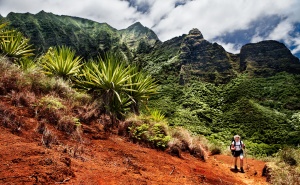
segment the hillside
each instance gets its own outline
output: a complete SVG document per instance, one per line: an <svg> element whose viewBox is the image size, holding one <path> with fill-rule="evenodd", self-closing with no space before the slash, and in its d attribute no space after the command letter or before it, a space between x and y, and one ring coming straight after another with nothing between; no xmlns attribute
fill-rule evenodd
<svg viewBox="0 0 300 185"><path fill-rule="evenodd" d="M19 30L30 38L38 56L46 52L50 46L67 45L76 50L76 55L82 56L86 59L93 58L108 51L120 54L127 64L136 65L139 69L152 75L157 81L159 85L159 93L149 99L148 107L143 109L156 109L162 112L168 120L168 124L172 127L181 126L186 128L196 135L203 135L216 144L222 146L227 146L227 142L231 140L232 136L238 133L244 138L249 147L251 155L258 156L270 156L286 145L291 146L298 146L300 141L300 123L299 119L300 105L300 63L298 58L293 55L285 45L277 41L268 40L257 43L250 43L243 46L239 54L228 53L219 43L211 43L205 39L200 30L192 29L189 33L176 37L164 42L159 41L155 33L138 22L122 30L114 29L106 23L100 23L76 17L60 16L42 11L36 14L9 13L5 19L10 22L10 26Z"/></svg>
<svg viewBox="0 0 300 185"><path fill-rule="evenodd" d="M114 134L105 133L101 128L101 124L86 124L82 125L83 134L80 142L73 140L72 136L58 130L51 125L47 124L47 128L56 136L57 143L48 148L42 143L43 139L43 134L38 133L37 129L39 122L36 118L34 112L26 107L22 106L15 106L10 96L0 96L0 111L1 115L0 124L1 133L0 136L0 143L1 147L0 154L0 184L54 184L58 183L63 184L147 184L217 184L243 184L248 185L267 184L265 177L261 177L264 164L264 162L248 159L247 162L248 167L245 174L230 172L232 158L224 155L210 156L205 163L187 153L183 153L181 158L172 156L165 152L147 148L129 142L125 137L121 137ZM20 124L19 129L13 129L12 122L17 122ZM9 124L7 120L13 121Z"/></svg>

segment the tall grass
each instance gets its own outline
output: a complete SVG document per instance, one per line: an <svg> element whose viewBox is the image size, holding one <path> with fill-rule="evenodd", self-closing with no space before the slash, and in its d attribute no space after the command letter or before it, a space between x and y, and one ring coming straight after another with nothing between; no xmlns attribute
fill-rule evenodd
<svg viewBox="0 0 300 185"><path fill-rule="evenodd" d="M271 183L271 184L280 185L290 185L288 184L295 185L299 185L300 183L300 149L298 148L284 148L277 153L277 156L275 162L271 162L267 164L267 165L269 169L269 179Z"/></svg>

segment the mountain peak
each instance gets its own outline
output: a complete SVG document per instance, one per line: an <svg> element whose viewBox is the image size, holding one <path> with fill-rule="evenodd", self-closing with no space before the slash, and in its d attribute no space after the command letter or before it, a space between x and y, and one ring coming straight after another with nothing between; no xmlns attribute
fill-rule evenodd
<svg viewBox="0 0 300 185"><path fill-rule="evenodd" d="M135 22L135 23L129 26L126 30L144 30L148 29L148 28L144 26L139 22Z"/></svg>
<svg viewBox="0 0 300 185"><path fill-rule="evenodd" d="M121 30L120 31L121 38L120 41L126 43L127 43L128 47L132 49L136 49L142 40L152 47L156 42L157 41L159 40L157 36L152 30L147 27L143 26L140 22L135 22L135 23L128 27L128 28Z"/></svg>
<svg viewBox="0 0 300 185"><path fill-rule="evenodd" d="M202 38L203 40L203 36L202 33L198 30L200 29L194 28L193 29L189 31L189 35L196 36L199 38Z"/></svg>
<svg viewBox="0 0 300 185"><path fill-rule="evenodd" d="M284 44L277 41L271 40L266 40L256 43L250 43L242 46L240 54L240 66L242 71L246 71L251 74L255 75L264 76L271 76L276 73L285 71L286 72L298 74L300 71L300 63L298 58L293 55L290 51Z"/></svg>
<svg viewBox="0 0 300 185"><path fill-rule="evenodd" d="M128 27L128 28L133 27L145 27L139 22L135 22L135 23Z"/></svg>

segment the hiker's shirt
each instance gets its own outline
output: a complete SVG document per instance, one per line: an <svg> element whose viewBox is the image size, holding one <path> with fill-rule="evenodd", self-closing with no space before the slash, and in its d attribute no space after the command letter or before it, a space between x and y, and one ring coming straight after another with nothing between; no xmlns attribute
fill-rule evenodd
<svg viewBox="0 0 300 185"><path fill-rule="evenodd" d="M233 140L232 145L236 144L235 145L234 148L235 146L235 151L241 151L242 149L243 142L241 142L243 141L235 142Z"/></svg>

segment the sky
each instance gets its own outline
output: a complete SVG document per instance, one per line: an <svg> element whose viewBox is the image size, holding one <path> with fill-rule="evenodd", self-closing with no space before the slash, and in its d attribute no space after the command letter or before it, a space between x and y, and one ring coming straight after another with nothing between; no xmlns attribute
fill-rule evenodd
<svg viewBox="0 0 300 185"><path fill-rule="evenodd" d="M153 30L162 42L177 36L188 33L192 28L196 28L200 30L206 40L220 44L228 51L234 53L239 53L241 46L247 43L255 43L264 40L276 40L285 44L291 51L295 55L300 59L300 0L0 0L0 14L5 17L9 12L24 13L28 12L35 14L42 10L60 15L67 15L85 18L102 23L105 22L117 29L124 29L136 22L140 22L145 26Z"/></svg>

